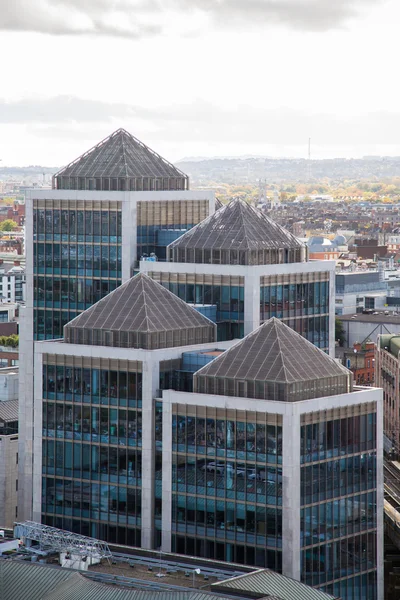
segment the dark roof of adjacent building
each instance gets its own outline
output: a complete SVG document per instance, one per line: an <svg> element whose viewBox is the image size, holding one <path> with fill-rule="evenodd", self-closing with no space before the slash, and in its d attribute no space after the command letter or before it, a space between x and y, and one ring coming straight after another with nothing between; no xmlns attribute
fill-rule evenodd
<svg viewBox="0 0 400 600"><path fill-rule="evenodd" d="M279 600L333 600L334 596L321 591L278 573L269 569L261 569L257 571L212 584L211 588L226 593L230 591L242 592L245 595L250 592L252 597L261 598L265 597L266 599L275 598Z"/></svg>
<svg viewBox="0 0 400 600"><path fill-rule="evenodd" d="M153 349L165 347L188 345L192 343L207 343L215 341L216 325L202 314L145 274L139 273L68 323L64 329L65 342Z"/></svg>
<svg viewBox="0 0 400 600"><path fill-rule="evenodd" d="M1 598L9 600L142 600L221 600L217 592L213 593L195 590L169 590L167 585L165 589L140 589L140 583L131 579L131 586L136 585L139 589L133 589L120 586L113 581L114 585L94 581L75 571L44 565L0 559L0 589L2 593Z"/></svg>
<svg viewBox="0 0 400 600"><path fill-rule="evenodd" d="M10 400L6 401L0 401L0 421L7 423L8 422L13 422L18 420L18 408L19 404L18 400ZM1 434L1 428L0 431Z"/></svg>
<svg viewBox="0 0 400 600"><path fill-rule="evenodd" d="M277 318L272 318L222 354L196 372L194 379L195 388L199 391L207 392L207 386L203 390L201 380L219 379L234 380L238 382L262 382L270 384L258 395L256 391L245 397L255 397L267 399L298 400L348 392L351 388L351 372ZM318 381L334 381L335 391L330 392L326 383L319 385ZM278 396L278 387L273 384L285 384L288 393L280 391ZM228 395L239 395L236 388ZM293 384L305 384L307 381L308 386L293 386ZM341 391L338 387L338 377L341 381ZM297 387L301 388L295 394L293 390ZM307 393L308 397L303 397L303 393ZM310 385L314 381L314 386Z"/></svg>
<svg viewBox="0 0 400 600"><path fill-rule="evenodd" d="M270 219L263 213L246 202L241 200L234 200L225 205L168 246L169 255L174 261L175 251L187 249L194 250L204 250L247 251L246 252L305 248L304 244L284 228ZM185 262L200 262L188 260Z"/></svg>
<svg viewBox="0 0 400 600"><path fill-rule="evenodd" d="M185 174L129 133L123 129L119 129L113 133L55 174L55 179L62 177L101 178L188 178Z"/></svg>
<svg viewBox="0 0 400 600"><path fill-rule="evenodd" d="M350 313L352 314L340 315L336 315L338 319L344 322L348 322L348 321L356 323L358 322L367 323L372 325L381 324L386 324L388 325L393 324L400 325L400 315L393 315L391 312L388 316L383 313L375 314Z"/></svg>

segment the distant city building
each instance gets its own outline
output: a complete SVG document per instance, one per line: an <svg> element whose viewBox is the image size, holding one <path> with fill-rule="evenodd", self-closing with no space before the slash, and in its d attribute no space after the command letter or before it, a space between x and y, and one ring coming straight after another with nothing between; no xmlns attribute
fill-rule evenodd
<svg viewBox="0 0 400 600"><path fill-rule="evenodd" d="M353 374L354 381L357 385L366 386L371 386L374 384L375 376L375 350L376 346L374 342L367 341L362 344L360 343L355 343L352 348L346 348L342 355L342 362Z"/></svg>
<svg viewBox="0 0 400 600"><path fill-rule="evenodd" d="M21 266L19 261L15 261L14 263L9 263L0 258L0 297L3 302L24 303L26 299L26 283L25 268ZM0 323L1 321L1 315L0 317Z"/></svg>
<svg viewBox="0 0 400 600"><path fill-rule="evenodd" d="M0 206L0 223L6 220L11 220L15 222L19 227L23 227L25 220L25 204L15 201L12 206L3 206L5 205Z"/></svg>
<svg viewBox="0 0 400 600"><path fill-rule="evenodd" d="M398 459L400 456L400 359L399 355L400 349L400 335L394 334L381 334L378 339L376 358L376 362L375 381L377 386L383 388L384 426L384 433L386 437L386 444L385 451L392 452Z"/></svg>
<svg viewBox="0 0 400 600"><path fill-rule="evenodd" d="M348 247L347 246L346 239L342 236L337 236L335 239L331 240L325 237L314 236L309 239L307 243L309 251L309 256L310 260L337 260L343 252L347 251Z"/></svg>
<svg viewBox="0 0 400 600"><path fill-rule="evenodd" d="M377 310L378 309L383 310L386 303L387 291L387 284L382 276L377 269L376 271L363 271L343 272L337 273L335 279L336 283L335 312L336 315L342 315L355 314L365 309Z"/></svg>
<svg viewBox="0 0 400 600"><path fill-rule="evenodd" d="M382 257L386 256L387 252L387 246L381 243L380 244L381 240L377 238L361 237L356 237L349 246L349 250L354 250L359 258L368 259L372 259L376 260L377 257Z"/></svg>
<svg viewBox="0 0 400 600"><path fill-rule="evenodd" d="M347 346L351 347L356 343L362 343L368 340L377 343L379 335L392 334L400 334L400 315L387 310L373 311L371 310L368 314L363 313L343 315L338 316L343 325Z"/></svg>
<svg viewBox="0 0 400 600"><path fill-rule="evenodd" d="M304 237L305 233L304 229L305 227L305 223L304 221L301 221L294 223L292 227L292 232L296 237L300 238Z"/></svg>

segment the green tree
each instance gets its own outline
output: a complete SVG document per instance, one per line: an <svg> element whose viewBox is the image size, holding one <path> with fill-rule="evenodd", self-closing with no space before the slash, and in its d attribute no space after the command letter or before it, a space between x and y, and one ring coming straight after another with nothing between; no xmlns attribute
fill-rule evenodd
<svg viewBox="0 0 400 600"><path fill-rule="evenodd" d="M0 346L3 346L17 348L19 345L19 336L15 334L13 334L9 336L0 336Z"/></svg>
<svg viewBox="0 0 400 600"><path fill-rule="evenodd" d="M339 347L343 347L346 341L345 331L344 328L343 324L341 320L337 318L335 318L335 340L339 342Z"/></svg>
<svg viewBox="0 0 400 600"><path fill-rule="evenodd" d="M18 226L18 224L14 221L11 219L7 219L0 223L0 231L8 232L10 231L14 231Z"/></svg>

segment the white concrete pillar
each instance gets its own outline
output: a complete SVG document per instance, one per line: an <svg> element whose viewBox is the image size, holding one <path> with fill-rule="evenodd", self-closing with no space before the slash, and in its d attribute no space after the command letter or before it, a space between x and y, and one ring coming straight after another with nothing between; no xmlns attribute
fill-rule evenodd
<svg viewBox="0 0 400 600"><path fill-rule="evenodd" d="M20 520L32 520L33 455L33 413L34 409L33 390L34 366L33 319L33 291L34 287L33 270L33 203L29 194L26 200L26 219L25 223L26 235L25 251L26 255L26 306L20 308L19 345L19 437L18 500L18 514Z"/></svg>
<svg viewBox="0 0 400 600"><path fill-rule="evenodd" d="M127 281L131 278L134 265L137 259L137 201L133 193L126 192L122 203L122 246L121 250L122 266L122 281L123 283Z"/></svg>
<svg viewBox="0 0 400 600"><path fill-rule="evenodd" d="M383 405L383 391L379 389L380 395L380 399L377 403L377 413L376 417L377 421L376 433L377 437L377 448L376 453L377 469L376 473L377 479L376 485L377 489L377 502L376 506L377 512L377 550L376 554L377 558L377 600L384 600L384 485L383 462L383 414L384 410Z"/></svg>
<svg viewBox="0 0 400 600"><path fill-rule="evenodd" d="M335 271L331 269L329 272L329 285L328 283L329 291L329 319L328 324L329 332L329 355L333 358L335 358L335 296L336 292L335 285Z"/></svg>
<svg viewBox="0 0 400 600"><path fill-rule="evenodd" d="M171 539L172 517L172 405L167 399L168 392L163 392L163 399L162 428L163 432L162 455L162 535L161 546L163 552L171 552Z"/></svg>
<svg viewBox="0 0 400 600"><path fill-rule="evenodd" d="M155 492L154 488L155 482L155 445L154 398L159 387L159 361L154 361L150 358L143 362L142 397L142 504L142 512L141 517L142 529L141 544L143 548L152 549L154 545L154 500Z"/></svg>
<svg viewBox="0 0 400 600"><path fill-rule="evenodd" d="M300 453L300 415L296 410L296 405L289 405L287 413L283 415L283 440L282 473L283 477L282 496L282 571L283 575L299 580L301 575L300 568L300 512L301 490Z"/></svg>
<svg viewBox="0 0 400 600"><path fill-rule="evenodd" d="M260 326L260 276L257 271L258 270L248 266L246 274L244 278L244 335L249 334Z"/></svg>
<svg viewBox="0 0 400 600"><path fill-rule="evenodd" d="M34 521L41 523L42 503L42 434L43 412L43 380L42 376L43 364L43 356L37 352L34 355L34 360L36 375L34 378L34 412L33 416L34 420L33 425L33 496L32 517Z"/></svg>

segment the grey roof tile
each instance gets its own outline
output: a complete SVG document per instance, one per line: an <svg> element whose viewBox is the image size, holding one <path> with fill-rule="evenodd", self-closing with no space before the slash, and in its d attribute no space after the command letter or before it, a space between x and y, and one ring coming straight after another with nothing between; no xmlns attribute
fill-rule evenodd
<svg viewBox="0 0 400 600"><path fill-rule="evenodd" d="M140 273L129 280L71 321L64 327L64 335L68 342L70 333L80 329L85 329L101 331L149 334L176 331L199 329L209 329L210 334L204 343L215 341L215 324L192 307L145 274Z"/></svg>
<svg viewBox="0 0 400 600"><path fill-rule="evenodd" d="M187 179L186 175L170 163L123 129L119 129L91 149L59 171L54 177L72 177L111 178L163 177L182 178Z"/></svg>
<svg viewBox="0 0 400 600"><path fill-rule="evenodd" d="M18 400L10 400L6 401L0 402L0 421L9 422L18 420ZM0 432L1 434L1 429Z"/></svg>
<svg viewBox="0 0 400 600"><path fill-rule="evenodd" d="M297 383L303 381L349 374L348 370L278 319L273 317L249 335L199 370L195 375L203 375L245 380L282 382L287 383Z"/></svg>
<svg viewBox="0 0 400 600"><path fill-rule="evenodd" d="M170 244L169 250L180 248L201 249L248 250L279 249L305 247L298 239L281 226L274 222L261 212L242 200L234 200L224 206Z"/></svg>
<svg viewBox="0 0 400 600"><path fill-rule="evenodd" d="M45 568L41 565L0 559L0 589L3 595L0 597L9 600L29 600L42 600L45 594L50 590L52 590L64 581L69 579L72 575L70 571L49 567ZM27 596L28 589L30 594Z"/></svg>
<svg viewBox="0 0 400 600"><path fill-rule="evenodd" d="M0 598L6 600L216 600L220 597L217 591L213 593L197 590L189 591L184 589L180 590L170 590L164 583L165 589L140 589L140 582L136 582L139 589L135 589L120 586L114 582L114 585L94 581L75 571L46 565L0 559ZM132 579L131 584L134 588L135 583Z"/></svg>
<svg viewBox="0 0 400 600"><path fill-rule="evenodd" d="M275 597L281 600L333 600L334 596L321 591L278 573L269 569L261 569L254 572L212 584L211 589L228 591L233 590L257 594L257 597L265 596L266 598Z"/></svg>

